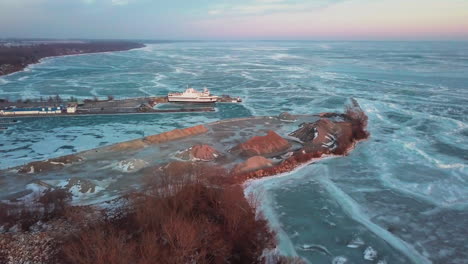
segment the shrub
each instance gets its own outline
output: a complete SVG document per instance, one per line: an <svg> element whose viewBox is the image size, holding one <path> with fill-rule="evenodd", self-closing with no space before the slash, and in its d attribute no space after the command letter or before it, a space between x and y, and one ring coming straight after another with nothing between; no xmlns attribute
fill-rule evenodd
<svg viewBox="0 0 468 264"><path fill-rule="evenodd" d="M167 182L154 185L148 192L130 196L133 210L119 219L109 220L101 222L89 229L81 231L64 244L62 252L64 259L70 263L137 263L141 264L154 263L260 263L263 249L274 246L273 235L269 230L265 220L256 218L256 208L251 207L245 198L241 186L207 186L199 182L194 181L184 184L171 184Z"/></svg>

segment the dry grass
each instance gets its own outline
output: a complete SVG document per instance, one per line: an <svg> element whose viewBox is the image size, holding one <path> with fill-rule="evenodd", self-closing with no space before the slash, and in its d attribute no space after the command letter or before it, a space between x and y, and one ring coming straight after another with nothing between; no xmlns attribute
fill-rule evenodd
<svg viewBox="0 0 468 264"><path fill-rule="evenodd" d="M163 177L158 183L151 186L146 192L130 195L133 210L119 219L103 221L86 230L82 230L73 236L70 240L65 242L62 250L64 262L76 264L93 263L136 263L140 264L155 263L262 263L261 256L264 249L274 246L274 235L269 229L265 220L256 218L256 208L251 206L245 197L240 185L215 186L181 177L177 178Z"/></svg>

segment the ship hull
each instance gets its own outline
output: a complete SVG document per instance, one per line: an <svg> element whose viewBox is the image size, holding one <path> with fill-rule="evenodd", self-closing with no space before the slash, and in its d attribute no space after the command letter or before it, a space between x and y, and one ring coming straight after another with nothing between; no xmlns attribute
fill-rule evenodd
<svg viewBox="0 0 468 264"><path fill-rule="evenodd" d="M179 102L198 103L213 103L217 102L217 97L204 97L206 98L200 97L186 97L174 96L176 97L169 96L168 99L169 102Z"/></svg>

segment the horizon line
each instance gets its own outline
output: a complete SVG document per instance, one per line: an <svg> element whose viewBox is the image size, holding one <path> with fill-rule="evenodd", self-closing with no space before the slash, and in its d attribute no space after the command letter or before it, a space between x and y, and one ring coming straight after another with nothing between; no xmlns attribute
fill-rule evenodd
<svg viewBox="0 0 468 264"><path fill-rule="evenodd" d="M78 38L74 37L70 38L44 37L0 37L0 41L6 41L10 40L15 41L22 41L59 40L64 41L68 40L73 41L79 40L86 41L139 41L172 42L253 42L257 41L262 42L293 42L297 41L312 42L468 42L468 39L273 39L275 38L269 39L208 39L210 38L202 39L180 39L176 38L170 39L160 38L162 39L152 38Z"/></svg>

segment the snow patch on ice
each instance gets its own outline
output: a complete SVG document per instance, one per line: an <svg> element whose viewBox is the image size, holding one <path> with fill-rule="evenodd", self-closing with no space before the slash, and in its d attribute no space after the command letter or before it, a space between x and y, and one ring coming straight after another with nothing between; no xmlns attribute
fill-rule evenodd
<svg viewBox="0 0 468 264"><path fill-rule="evenodd" d="M378 254L377 251L370 246L368 246L363 253L363 258L366 260L372 261L376 259Z"/></svg>
<svg viewBox="0 0 468 264"><path fill-rule="evenodd" d="M332 264L346 264L348 260L346 257L340 256L335 257L332 261Z"/></svg>

